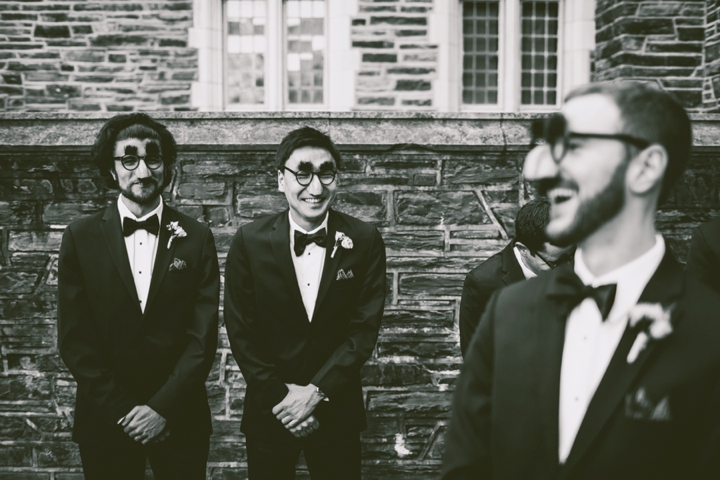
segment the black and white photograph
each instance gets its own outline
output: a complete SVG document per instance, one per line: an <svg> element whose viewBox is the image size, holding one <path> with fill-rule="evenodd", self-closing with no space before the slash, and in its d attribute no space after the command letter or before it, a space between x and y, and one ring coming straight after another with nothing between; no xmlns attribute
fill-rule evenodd
<svg viewBox="0 0 720 480"><path fill-rule="evenodd" d="M720 1L699 0L0 0L0 480L720 480Z"/></svg>

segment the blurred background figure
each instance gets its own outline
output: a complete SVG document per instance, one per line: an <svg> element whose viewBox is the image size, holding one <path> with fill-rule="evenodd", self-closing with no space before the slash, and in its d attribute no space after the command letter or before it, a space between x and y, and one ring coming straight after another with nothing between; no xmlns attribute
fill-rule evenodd
<svg viewBox="0 0 720 480"><path fill-rule="evenodd" d="M571 258L574 251L574 246L560 247L551 243L544 232L549 220L550 204L546 198L539 198L530 201L519 210L515 222L516 235L505 248L476 267L466 276L461 300L459 325L461 351L464 356L487 303L494 291L516 282L534 277L544 270L548 270Z"/></svg>

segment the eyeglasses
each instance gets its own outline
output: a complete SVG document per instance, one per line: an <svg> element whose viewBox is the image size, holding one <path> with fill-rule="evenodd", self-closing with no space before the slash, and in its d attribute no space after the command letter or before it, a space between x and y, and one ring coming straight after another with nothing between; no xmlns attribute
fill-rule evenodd
<svg viewBox="0 0 720 480"><path fill-rule="evenodd" d="M120 160L124 168L129 171L132 171L138 168L140 160L144 160L147 167L152 170L158 170L163 164L162 156L156 155L137 156L135 155L126 155L121 157L114 157L114 160Z"/></svg>
<svg viewBox="0 0 720 480"><path fill-rule="evenodd" d="M293 173L298 183L302 186L307 186L311 184L314 176L317 176L321 184L325 186L332 184L335 180L337 172L332 170L328 170L319 172L314 172L305 170L295 171L292 170L287 167L283 167L283 169Z"/></svg>
<svg viewBox="0 0 720 480"><path fill-rule="evenodd" d="M606 139L622 141L641 149L647 148L652 142L629 135L620 133L616 134L585 133L573 132L569 131L567 127L567 121L562 114L556 113L547 118L534 120L531 127L533 137L532 146L545 143L549 146L551 155L555 162L558 163L563 159L569 149L569 142L573 139Z"/></svg>

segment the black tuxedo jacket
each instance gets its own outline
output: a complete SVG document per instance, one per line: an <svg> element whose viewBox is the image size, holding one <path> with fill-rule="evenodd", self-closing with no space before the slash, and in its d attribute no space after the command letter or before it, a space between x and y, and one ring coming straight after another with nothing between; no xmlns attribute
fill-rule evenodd
<svg viewBox="0 0 720 480"><path fill-rule="evenodd" d="M720 296L700 282L684 275L681 265L668 253L641 295L639 302L675 304L672 316L674 332L664 339L651 342L634 363L628 364L626 359L637 334L637 329L627 328L592 399L565 464L558 463L558 426L560 374L566 319L572 309L568 303L548 296L548 290L561 270L571 268L568 264L502 290L493 296L472 341L455 393L450 427L447 435L444 470L444 479L574 479L578 480L699 479L720 478L720 306Z"/></svg>
<svg viewBox="0 0 720 480"><path fill-rule="evenodd" d="M329 402L321 402L314 412L321 427L360 431L365 428L365 412L361 384L360 369L372 353L376 343L384 306L386 279L384 243L377 229L350 216L330 210L328 224L327 250L312 323L308 319L297 283L290 247L288 210L243 226L235 234L226 262L224 317L233 354L247 383L241 429L244 433L289 440L292 436L270 411L287 395L286 383L305 385L312 383L328 396ZM347 234L354 244L352 250L339 247L333 259L331 255L337 231Z"/></svg>
<svg viewBox="0 0 720 480"><path fill-rule="evenodd" d="M76 442L89 442L101 437L136 405L148 405L165 418L171 429L192 429L200 434L211 433L211 420L204 383L214 360L216 351L219 297L219 276L218 261L212 233L208 227L164 205L153 273L145 313L140 308L123 235L117 205L113 203L110 207L91 216L73 222L64 233L59 255L58 280L58 343L61 356L77 382L77 391L73 438ZM175 239L167 249L170 232L165 226L177 220L188 236Z"/></svg>
<svg viewBox="0 0 720 480"><path fill-rule="evenodd" d="M687 267L689 274L695 276L709 285L716 291L720 291L720 217L713 220L700 226L694 230L687 258Z"/></svg>
<svg viewBox="0 0 720 480"><path fill-rule="evenodd" d="M512 241L501 251L491 257L468 273L465 279L461 299L459 321L460 344L462 355L466 356L467 348L480 320L482 314L492 294L499 289L525 279L523 272L516 258L513 249L516 242Z"/></svg>

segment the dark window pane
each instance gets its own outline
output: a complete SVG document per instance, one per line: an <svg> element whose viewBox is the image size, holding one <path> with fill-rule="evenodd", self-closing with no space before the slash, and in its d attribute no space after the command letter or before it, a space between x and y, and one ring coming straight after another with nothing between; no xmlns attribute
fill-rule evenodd
<svg viewBox="0 0 720 480"><path fill-rule="evenodd" d="M554 105L557 97L557 64L558 38L558 1L528 1L522 3L522 25L521 44L523 52L531 52L532 56L527 54L522 56L521 65L521 104L526 105L533 104L540 105L549 104Z"/></svg>

